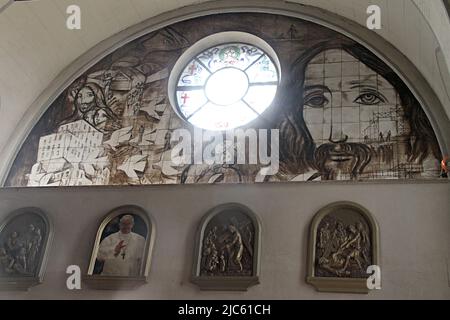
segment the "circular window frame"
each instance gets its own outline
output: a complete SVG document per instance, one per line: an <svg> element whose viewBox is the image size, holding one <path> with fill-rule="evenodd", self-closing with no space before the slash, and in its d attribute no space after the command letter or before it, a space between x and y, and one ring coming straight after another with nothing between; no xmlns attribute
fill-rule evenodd
<svg viewBox="0 0 450 320"><path fill-rule="evenodd" d="M209 130L207 129L196 126L185 117L178 103L177 96L177 89L180 78L183 72L192 61L203 52L216 46L220 46L230 44L237 44L248 45L256 47L264 53L274 66L276 68L277 76L277 92L280 82L281 84L281 63L275 51L266 41L255 35L246 32L236 31L227 31L213 34L199 40L191 46L179 57L170 73L168 83L168 95L170 104L177 115L185 122L194 127L204 130ZM231 130L244 126L245 126L259 118L262 115L260 114L250 121L242 125L230 128L214 130L218 132L222 131ZM263 112L266 112L271 106L270 104ZM204 90L206 86L206 82L205 81ZM271 105L275 99L275 95Z"/></svg>

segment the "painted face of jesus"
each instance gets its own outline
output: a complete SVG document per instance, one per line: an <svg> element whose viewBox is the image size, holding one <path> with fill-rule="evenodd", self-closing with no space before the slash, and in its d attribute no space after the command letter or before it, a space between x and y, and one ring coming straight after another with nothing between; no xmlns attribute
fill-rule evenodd
<svg viewBox="0 0 450 320"><path fill-rule="evenodd" d="M303 115L306 125L316 145L315 158L319 169L325 175L325 179L350 179L354 178L363 172L365 167L377 157L376 151L383 144L392 144L404 137L409 136L410 132L409 125L404 116L404 109L400 104L399 94L386 79L368 67L363 63L342 49L331 49L321 53L311 60L306 69L303 98L304 102Z"/></svg>

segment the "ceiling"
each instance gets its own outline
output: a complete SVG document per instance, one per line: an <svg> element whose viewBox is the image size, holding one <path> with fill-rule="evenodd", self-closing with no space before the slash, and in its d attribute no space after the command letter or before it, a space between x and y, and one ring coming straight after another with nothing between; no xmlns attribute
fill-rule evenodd
<svg viewBox="0 0 450 320"><path fill-rule="evenodd" d="M43 0L15 2L8 6L8 0L0 0L0 33L0 129L0 146L1 154L12 151L8 146L8 142L14 139L15 130L31 106L59 74L90 49L102 41L125 29L163 13L182 7L209 1L200 0ZM446 110L447 115L450 119L450 69L450 21L442 1L416 0L293 0L293 2L319 7L361 24L365 26L367 17L366 10L369 5L378 4L382 10L382 29L377 32L397 48L415 65L432 87ZM66 25L67 14L65 8L75 3L81 7L81 30L67 30ZM252 4L252 0L239 2Z"/></svg>

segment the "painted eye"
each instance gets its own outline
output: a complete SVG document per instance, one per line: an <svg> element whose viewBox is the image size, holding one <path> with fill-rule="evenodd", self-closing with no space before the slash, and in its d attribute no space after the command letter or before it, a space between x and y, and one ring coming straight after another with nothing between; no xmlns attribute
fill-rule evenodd
<svg viewBox="0 0 450 320"><path fill-rule="evenodd" d="M363 93L354 100L354 103L357 103L365 105L377 105L381 103L383 103L386 101L382 97L375 93Z"/></svg>
<svg viewBox="0 0 450 320"><path fill-rule="evenodd" d="M316 95L307 96L305 99L305 105L308 105L309 107L316 108L320 108L325 106L330 101L322 94L314 94Z"/></svg>

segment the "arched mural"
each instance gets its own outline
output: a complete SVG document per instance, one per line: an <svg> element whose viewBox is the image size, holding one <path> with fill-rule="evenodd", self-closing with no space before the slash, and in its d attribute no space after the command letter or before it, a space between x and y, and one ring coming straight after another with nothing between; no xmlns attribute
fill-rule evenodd
<svg viewBox="0 0 450 320"><path fill-rule="evenodd" d="M242 13L209 16L181 22L146 35L125 45L100 61L63 91L38 122L22 146L10 170L5 186L135 185L196 183L243 183L289 181L411 179L439 179L439 162L442 157L434 132L421 106L401 79L384 63L360 44L330 29L295 18L268 14ZM279 165L275 174L265 174L261 163L241 164L231 161L224 163L173 164L173 151L177 144L172 135L178 128L194 132L192 125L180 118L170 104L168 94L168 80L170 72L178 59L185 50L206 36L223 31L239 31L254 34L267 42L275 50L281 65L281 81L273 104L244 128L279 130L279 144L267 148L273 152L279 148ZM220 150L231 148L226 142Z"/></svg>

